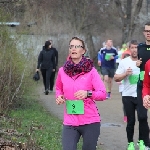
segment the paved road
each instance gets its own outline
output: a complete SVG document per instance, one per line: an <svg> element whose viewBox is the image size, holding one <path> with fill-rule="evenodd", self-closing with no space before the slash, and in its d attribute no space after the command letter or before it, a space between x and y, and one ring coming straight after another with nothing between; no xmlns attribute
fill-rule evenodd
<svg viewBox="0 0 150 150"><path fill-rule="evenodd" d="M98 142L98 143L102 149L103 150L126 150L127 143L126 132L126 123L123 122L123 118L122 103L120 94L118 91L118 86L114 81L112 93L112 98L108 100L100 102L96 102L102 119L101 124L101 132L100 139ZM46 107L48 111L56 116L61 119L63 118L63 105L60 106L56 105L55 100L55 93L52 93L47 96L43 93L42 86L41 86L39 90L39 93L42 93L44 94L40 94L40 99L45 107ZM136 122L135 129L135 134L134 139L135 143L137 142L138 138L138 122ZM104 143L104 145L100 145L100 142Z"/></svg>

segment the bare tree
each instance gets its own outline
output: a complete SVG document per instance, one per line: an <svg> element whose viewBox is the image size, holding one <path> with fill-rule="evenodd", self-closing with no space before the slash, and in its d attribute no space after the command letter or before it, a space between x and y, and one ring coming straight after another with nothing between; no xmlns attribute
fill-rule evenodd
<svg viewBox="0 0 150 150"><path fill-rule="evenodd" d="M90 0L75 0L74 2L66 0L62 0L61 3L61 10L58 10L63 14L61 14L64 19L68 22L69 26L72 31L72 35L82 35L85 39L88 51L88 53L93 60L97 54L97 52L94 47L94 43L92 37L92 29L96 27L94 26L97 26L99 22L98 23L98 18L100 19L98 11L95 11L99 9L99 6L98 6L96 1Z"/></svg>
<svg viewBox="0 0 150 150"><path fill-rule="evenodd" d="M128 41L130 37L132 37L133 34L137 24L137 19L141 9L142 8L143 0L136 0L136 4L135 5L135 0L134 1L130 0L125 0L123 4L123 1L119 0L114 0L117 9L122 22L122 43L124 43Z"/></svg>

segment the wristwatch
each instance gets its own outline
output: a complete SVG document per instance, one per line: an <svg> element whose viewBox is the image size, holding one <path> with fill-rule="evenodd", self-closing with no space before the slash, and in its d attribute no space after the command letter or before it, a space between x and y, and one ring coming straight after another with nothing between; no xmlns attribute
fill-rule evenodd
<svg viewBox="0 0 150 150"><path fill-rule="evenodd" d="M92 95L92 91L88 90L87 93L87 97L91 97Z"/></svg>

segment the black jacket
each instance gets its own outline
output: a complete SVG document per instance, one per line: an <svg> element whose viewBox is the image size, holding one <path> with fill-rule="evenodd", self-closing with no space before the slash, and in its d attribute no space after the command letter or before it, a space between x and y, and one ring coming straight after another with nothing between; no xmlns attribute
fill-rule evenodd
<svg viewBox="0 0 150 150"><path fill-rule="evenodd" d="M53 48L49 48L51 49L43 49L40 53L38 57L38 62L37 69L41 68L42 69L49 69L50 67L54 69L56 68L55 60L55 56Z"/></svg>
<svg viewBox="0 0 150 150"><path fill-rule="evenodd" d="M150 45L146 45L145 43L140 43L138 46L138 59L142 58L142 62L140 66L139 65L140 71L145 71L145 66L146 62L150 59ZM140 75L139 77L138 86L144 87L143 86L143 82L144 81L140 80Z"/></svg>
<svg viewBox="0 0 150 150"><path fill-rule="evenodd" d="M50 48L54 51L55 61L55 66L56 64L55 69L58 65L58 50L57 52L56 48L52 47ZM45 46L43 46L43 51L45 48Z"/></svg>
<svg viewBox="0 0 150 150"><path fill-rule="evenodd" d="M139 68L140 68L140 71L145 71L145 66L146 62L150 59L150 45L146 45L145 43L140 43L138 46L138 59L142 58L142 63Z"/></svg>

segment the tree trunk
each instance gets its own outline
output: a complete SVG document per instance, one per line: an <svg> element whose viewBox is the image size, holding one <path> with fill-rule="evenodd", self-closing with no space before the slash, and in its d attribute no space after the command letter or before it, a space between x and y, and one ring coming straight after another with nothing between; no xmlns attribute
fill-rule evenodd
<svg viewBox="0 0 150 150"><path fill-rule="evenodd" d="M135 23L138 16L142 7L143 1L144 0L137 0L136 3L135 7L132 9L132 0L126 0L126 4L125 4L122 6L121 0L114 0L115 3L118 10L119 15L122 21L122 43L125 43L129 41L133 34L136 26L136 23ZM124 13L123 9L124 7L125 11ZM135 0L133 1L134 3L135 1Z"/></svg>
<svg viewBox="0 0 150 150"><path fill-rule="evenodd" d="M83 33L85 37L85 43L87 48L87 52L90 58L93 60L95 66L97 63L97 58L96 60L97 56L97 53L94 48L94 43L92 37L92 35L89 31L91 30L88 31L84 33Z"/></svg>
<svg viewBox="0 0 150 150"><path fill-rule="evenodd" d="M131 27L131 21L132 7L132 0L127 0L126 13L125 17L124 18L123 30L122 37L122 43L127 43L129 39L129 34Z"/></svg>
<svg viewBox="0 0 150 150"><path fill-rule="evenodd" d="M138 0L138 1L135 8L133 16L131 19L131 29L129 35L129 37L133 37L132 36L135 30L136 26L135 20L136 21L142 7L143 1L144 0Z"/></svg>

